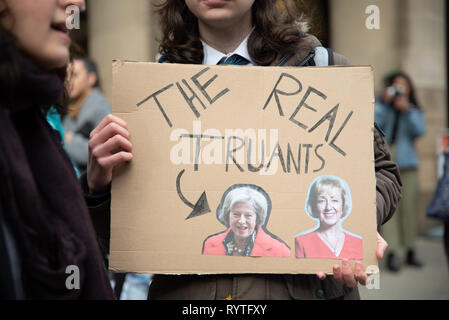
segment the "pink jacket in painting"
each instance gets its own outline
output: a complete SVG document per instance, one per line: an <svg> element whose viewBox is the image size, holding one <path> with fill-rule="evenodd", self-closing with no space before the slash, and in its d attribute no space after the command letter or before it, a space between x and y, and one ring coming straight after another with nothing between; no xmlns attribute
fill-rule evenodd
<svg viewBox="0 0 449 320"><path fill-rule="evenodd" d="M361 260L363 257L362 240L345 232L345 238L343 247L339 255L336 256L314 231L302 235L295 238L295 252L297 258L321 258L344 259L350 259Z"/></svg>
<svg viewBox="0 0 449 320"><path fill-rule="evenodd" d="M282 257L289 257L291 254L290 249L287 245L280 241L274 238L268 234L260 227L258 227L257 234L255 239L253 248L250 256L256 257L259 256ZM223 241L231 230L230 228L224 232L209 237L204 241L203 248L203 254L210 255L226 255L226 249L224 246Z"/></svg>

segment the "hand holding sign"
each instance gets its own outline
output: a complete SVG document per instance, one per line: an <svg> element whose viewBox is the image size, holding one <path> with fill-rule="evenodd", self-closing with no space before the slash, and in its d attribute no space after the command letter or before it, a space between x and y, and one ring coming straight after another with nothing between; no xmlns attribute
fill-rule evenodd
<svg viewBox="0 0 449 320"><path fill-rule="evenodd" d="M347 286L351 288L356 286L358 282L359 283L365 286L367 282L368 278L367 273L363 271L362 263L358 262L355 262L354 271L352 270L350 265L347 260L342 262L342 268L336 263L333 267L333 276L335 280L339 283ZM388 246L388 244L377 231L377 241L376 256L378 260L381 260ZM321 272L316 275L320 280L324 280L326 277L326 273Z"/></svg>
<svg viewBox="0 0 449 320"><path fill-rule="evenodd" d="M101 122L90 134L89 149L88 171L87 178L90 192L95 193L104 192L112 181L112 171L114 167L122 163L131 161L133 157L132 153L132 145L130 141L130 134L128 130L126 122L119 118L113 115L107 115Z"/></svg>

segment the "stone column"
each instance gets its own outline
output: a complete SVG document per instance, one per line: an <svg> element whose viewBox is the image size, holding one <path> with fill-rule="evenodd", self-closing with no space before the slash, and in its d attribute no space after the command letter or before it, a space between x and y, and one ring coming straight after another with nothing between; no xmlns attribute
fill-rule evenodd
<svg viewBox="0 0 449 320"><path fill-rule="evenodd" d="M154 38L153 18L151 4L149 0L135 0L131 1L115 0L96 0L88 2L88 48L90 57L98 63L102 83L102 87L106 97L111 101L112 76L111 65L113 59L117 59L139 61L154 61L156 46Z"/></svg>
<svg viewBox="0 0 449 320"><path fill-rule="evenodd" d="M419 174L420 193L419 212L419 228L422 233L435 223L425 218L425 210L433 194L437 181L436 135L446 127L447 112L446 97L446 72L445 15L444 0L433 0L427 1L413 0L330 0L330 15L331 45L334 50L347 56L352 64L369 64L374 67L375 85L376 92L382 89L382 79L385 74L393 70L402 70L409 74L414 82L418 100L421 104L425 115L427 126L427 133L425 137L416 141L420 161ZM370 30L365 27L365 22L368 16L364 11L368 5L376 5L380 11L380 30Z"/></svg>
<svg viewBox="0 0 449 320"><path fill-rule="evenodd" d="M425 210L433 195L437 181L436 136L446 127L447 115L447 102L446 98L447 90L446 74L447 70L446 66L445 7L444 0L432 0L428 1L412 0L401 0L401 18L403 22L400 67L411 76L414 82L418 100L421 105L425 115L427 127L427 134L416 142L420 159L419 174L419 180L421 193L419 207L419 224L422 232L436 224L435 220L426 219Z"/></svg>
<svg viewBox="0 0 449 320"><path fill-rule="evenodd" d="M385 74L399 66L399 57L397 35L396 31L399 26L397 18L398 4L397 0L330 0L330 40L333 50L346 56L353 65L372 65L374 70L375 89L377 93L382 87L382 79ZM380 11L380 29L368 29L366 26L366 21L369 15L365 13L366 8L371 5L376 5Z"/></svg>

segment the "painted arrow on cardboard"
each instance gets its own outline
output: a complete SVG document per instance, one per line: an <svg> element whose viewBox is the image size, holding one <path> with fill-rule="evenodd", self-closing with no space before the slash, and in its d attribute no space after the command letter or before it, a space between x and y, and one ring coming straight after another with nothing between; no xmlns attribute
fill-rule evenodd
<svg viewBox="0 0 449 320"><path fill-rule="evenodd" d="M189 216L186 219L186 220L199 216L206 214L210 212L211 212L207 199L206 192L204 191L201 195L197 202L193 204L184 197L181 191L180 183L181 177L185 171L185 169L184 169L178 174L176 182L177 192L181 200L188 206L193 209Z"/></svg>

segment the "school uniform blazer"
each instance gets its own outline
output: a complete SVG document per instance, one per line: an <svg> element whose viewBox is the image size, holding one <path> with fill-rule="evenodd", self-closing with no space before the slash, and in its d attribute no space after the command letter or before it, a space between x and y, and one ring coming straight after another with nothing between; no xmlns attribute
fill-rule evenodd
<svg viewBox="0 0 449 320"><path fill-rule="evenodd" d="M287 257L291 255L289 247L282 242L274 238L268 234L260 227L258 227L256 237L254 241L254 245L250 255L252 257L264 256L279 257ZM226 255L226 249L223 242L231 230L231 227L225 231L216 235L211 236L207 238L204 242L203 247L203 254L210 255Z"/></svg>
<svg viewBox="0 0 449 320"><path fill-rule="evenodd" d="M352 289L336 282L331 275L320 281L317 276L300 274L296 275L269 274L271 275L154 275L149 292L149 299L174 300L209 300L230 298L234 299L259 300L282 299L282 300L297 299L360 299L357 287ZM376 183L377 223L381 225L388 221L394 213L401 197L401 190L402 186L397 165L393 162L386 142L379 130L375 127L374 134L374 148ZM87 183L84 176L83 186L93 222L95 226L100 245L108 253L110 230L109 226L110 216L110 199L101 203L88 193ZM304 40L310 44L310 48L299 47L293 55L281 55L274 61L273 66L301 66L306 65L313 60L313 51L309 49L322 45L314 36L307 36ZM343 56L334 53L333 58L335 65L349 65L348 60ZM102 197L98 195L98 200Z"/></svg>

